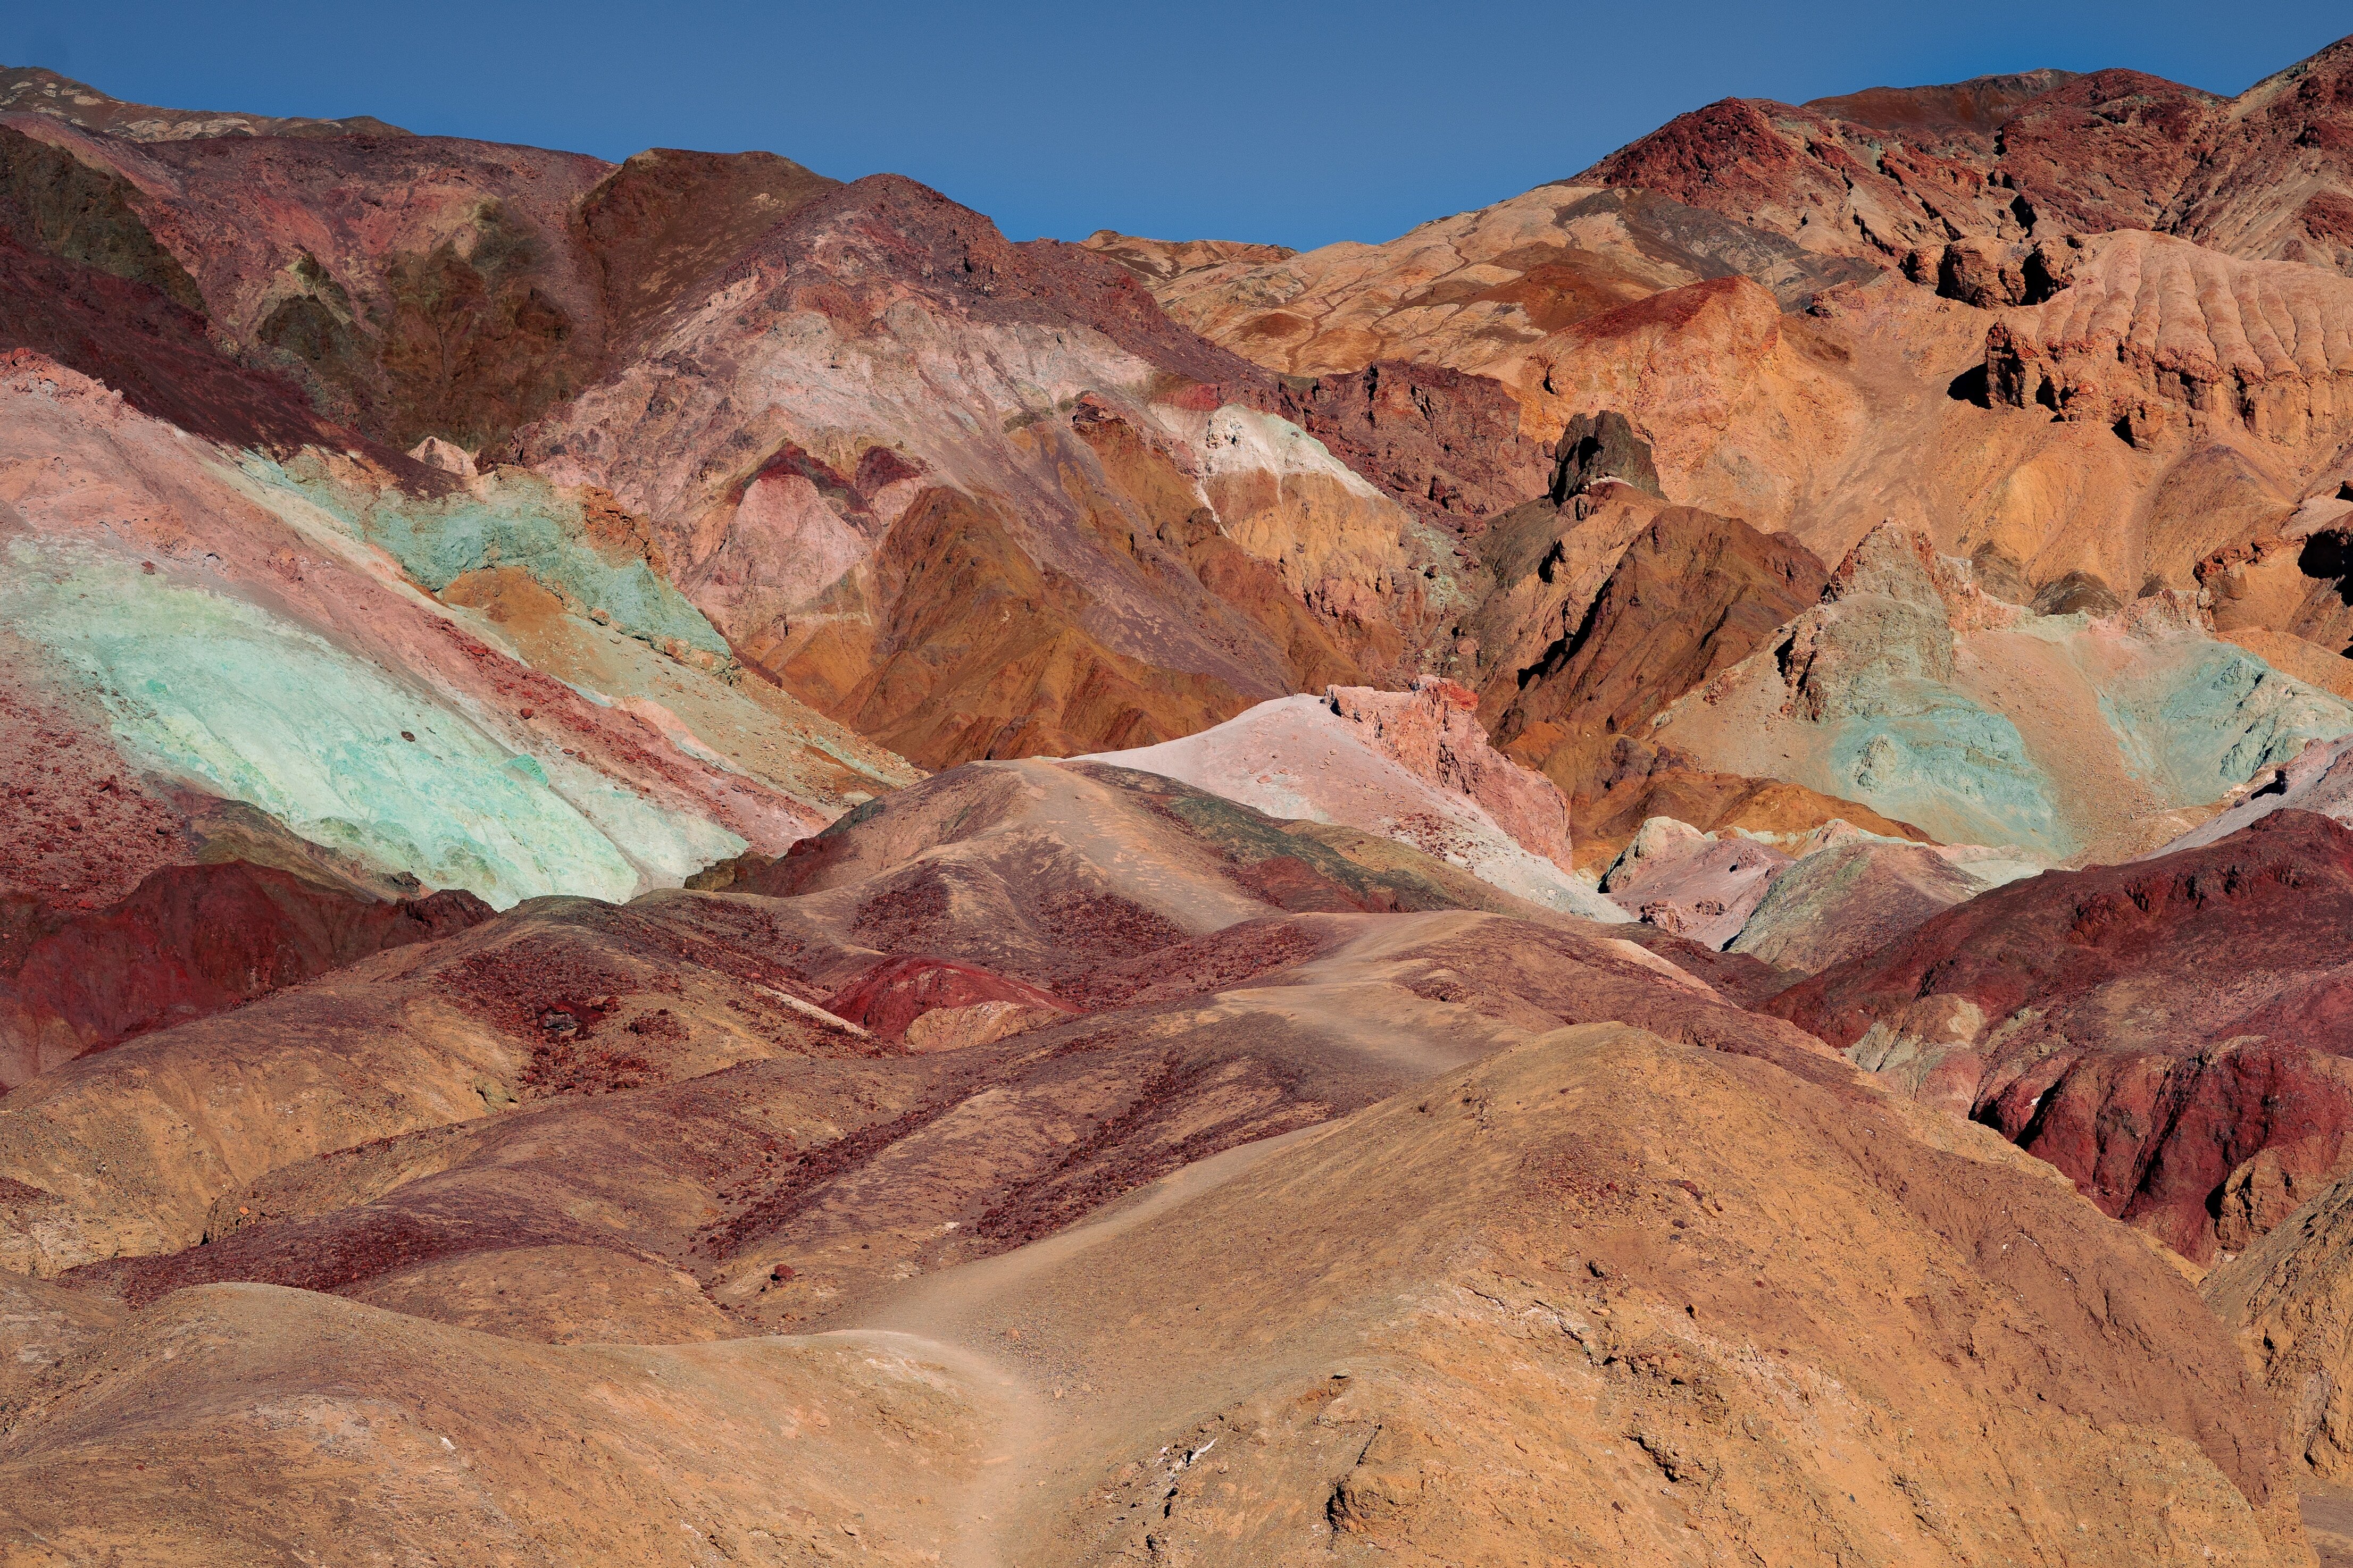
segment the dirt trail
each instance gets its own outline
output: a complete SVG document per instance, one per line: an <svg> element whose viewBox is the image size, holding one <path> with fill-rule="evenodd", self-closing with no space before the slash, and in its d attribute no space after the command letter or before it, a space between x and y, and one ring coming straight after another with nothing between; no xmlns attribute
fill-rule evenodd
<svg viewBox="0 0 2353 1568"><path fill-rule="evenodd" d="M960 1568L1008 1568L1033 1558L1035 1543L1056 1521L1046 1512L1082 1490L1106 1438L1155 1420L1160 1390L1120 1349L1115 1326L1073 1316L1062 1299L1069 1283L1082 1278L1087 1251L1134 1230L1248 1173L1273 1155L1322 1136L1337 1123L1326 1122L1228 1150L1183 1167L1131 1193L1078 1225L1011 1251L916 1278L811 1336L872 1344L935 1362L970 1387L991 1433L978 1477L941 1510L943 1560ZM1251 1015L1274 1014L1408 1084L1428 1079L1526 1038L1525 1031L1415 994L1396 983L1413 950L1454 940L1492 917L1466 910L1339 919L1360 927L1331 952L1292 973L1290 984L1225 991L1219 999ZM1379 1005L1368 1005L1368 984L1378 985Z"/></svg>
<svg viewBox="0 0 2353 1568"><path fill-rule="evenodd" d="M1086 1448L1069 1440L1071 1430L1103 1413L1083 1398L1065 1398L1071 1391L1092 1392L1081 1366L1033 1334L1025 1343L1020 1328L1007 1331L1004 1320L1025 1313L1016 1304L1080 1255L1242 1174L1279 1151L1324 1133L1327 1123L1242 1145L1183 1167L1077 1226L1015 1250L927 1276L862 1314L864 1324L812 1337L880 1343L940 1362L996 1408L995 1439L950 1525L944 1560L954 1568L1013 1568L1021 1559L1019 1545L1032 1537L1024 1517L1034 1492L1060 1493L1048 1484Z"/></svg>
<svg viewBox="0 0 2353 1568"><path fill-rule="evenodd" d="M1224 996L1262 1015L1271 1013L1410 1079L1434 1077L1528 1037L1525 1031L1467 1015L1465 1009L1446 1003L1423 1000L1400 988L1383 1001L1379 1016L1364 1011L1366 993L1361 981L1229 990Z"/></svg>
<svg viewBox="0 0 2353 1568"><path fill-rule="evenodd" d="M1009 1568L1052 1522L1038 1510L1082 1487L1104 1436L1150 1422L1159 1389L1138 1380L1102 1323L1074 1319L1060 1306L1061 1284L1078 1278L1086 1251L1145 1226L1249 1172L1279 1152L1320 1138L1337 1123L1327 1122L1237 1147L1185 1166L1074 1226L1012 1251L922 1277L864 1309L833 1335L881 1339L939 1360L999 1404L999 1421L981 1477L963 1500L949 1561L966 1568ZM1227 992L1223 997L1256 1012L1272 1011L1411 1082L1432 1078L1527 1037L1525 1032L1393 987L1379 1007L1366 1006L1366 981L1391 978L1391 965L1412 948L1452 939L1488 916L1451 911L1387 918L1298 972L1293 984Z"/></svg>
<svg viewBox="0 0 2353 1568"><path fill-rule="evenodd" d="M973 1401L991 1438L976 1475L956 1500L934 1499L938 1507L940 1561L951 1568L1011 1568L1015 1559L1003 1553L1002 1527L1019 1491L1028 1450L1048 1429L1038 1394L1018 1370L949 1336L877 1327L832 1331L808 1336L809 1340L867 1346L876 1351L938 1363Z"/></svg>

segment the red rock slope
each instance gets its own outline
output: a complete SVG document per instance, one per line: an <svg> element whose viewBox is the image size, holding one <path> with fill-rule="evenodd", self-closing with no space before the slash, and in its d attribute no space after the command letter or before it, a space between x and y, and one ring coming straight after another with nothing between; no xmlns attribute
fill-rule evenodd
<svg viewBox="0 0 2353 1568"><path fill-rule="evenodd" d="M49 1066L146 1031L205 1016L380 952L463 929L490 916L489 906L459 889L416 899L380 900L239 860L217 864L172 867L150 874L128 897L95 911L60 911L20 895L0 900L0 1086L17 1086Z"/></svg>
<svg viewBox="0 0 2353 1568"><path fill-rule="evenodd" d="M1595 164L1579 181L1646 188L1793 238L1807 249L1896 259L1969 236L2010 240L2058 233L2149 229L2180 236L2242 258L2304 261L2343 271L2353 260L2353 38L2344 40L2228 100L2130 69L1983 79L1952 87L1879 89L1795 106L1757 100L1726 100L1684 115Z"/></svg>
<svg viewBox="0 0 2353 1568"><path fill-rule="evenodd" d="M2127 865L2047 874L1987 893L1928 920L1889 947L1829 969L1767 1004L1928 1103L1992 1125L2058 1167L2107 1212L2140 1226L2196 1261L2242 1248L2312 1194L2353 1157L2353 982L2343 935L2353 924L2353 831L2311 812L2278 811L2219 842Z"/></svg>

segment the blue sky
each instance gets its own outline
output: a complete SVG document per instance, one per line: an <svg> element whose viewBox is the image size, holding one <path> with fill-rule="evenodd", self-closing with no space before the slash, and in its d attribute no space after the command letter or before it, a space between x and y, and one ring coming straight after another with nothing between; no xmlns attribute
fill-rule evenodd
<svg viewBox="0 0 2353 1568"><path fill-rule="evenodd" d="M415 130L572 149L617 159L647 145L772 150L842 178L889 169L918 178L994 216L1010 236L1079 237L1100 226L1168 237L1224 237L1305 246L1373 239L1569 174L1680 111L1731 94L1797 100L1876 85L1911 85L2037 67L2128 66L2230 94L2353 31L2344 5L1979 0L1969 7L1808 4L1331 4L909 3L862 6L685 0L667 5L424 1L409 4L0 0L0 62L48 65L134 101L289 114L373 113Z"/></svg>

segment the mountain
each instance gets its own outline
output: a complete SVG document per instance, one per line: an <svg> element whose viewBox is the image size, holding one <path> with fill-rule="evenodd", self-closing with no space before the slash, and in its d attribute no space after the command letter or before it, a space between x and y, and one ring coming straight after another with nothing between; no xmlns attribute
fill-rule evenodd
<svg viewBox="0 0 2353 1568"><path fill-rule="evenodd" d="M2353 208L2353 98L2343 88L2353 67L2353 39L2347 39L2228 100L2136 71L2039 72L1915 89L1879 89L1799 105L1731 99L1683 116L1597 163L1578 180L1651 190L1788 237L1808 249L1893 259L1968 237L2041 238L2045 233L2154 229L2243 258L2302 261L2344 272L2353 262L2344 216Z"/></svg>
<svg viewBox="0 0 2353 1568"><path fill-rule="evenodd" d="M0 72L0 1518L10 1561L1704 1562L2314 1563L2339 1540L2340 1221L2353 1172L2337 994L2353 866L2353 425L2344 89L2348 41L2230 100L2128 71L2045 71L1694 110L1574 177L1377 244L1009 239L984 215L894 174L841 182L773 153L651 149L622 161L332 121L153 109L29 68Z"/></svg>
<svg viewBox="0 0 2353 1568"><path fill-rule="evenodd" d="M2291 562L2348 479L2346 415L2337 395L2350 297L2325 213L2353 179L2337 122L2348 40L2228 101L2127 72L2036 72L1936 88L1881 89L1799 107L1732 100L1684 116L1569 180L1393 239L1275 258L1099 235L1088 244L1130 264L1174 316L1237 353L1287 374L1344 374L1382 359L1437 364L1494 378L1514 395L1525 435L1557 442L1576 421L1615 412L1651 452L1657 495L1796 542L1835 563L1883 521L1919 530L1999 597L2046 609L2196 586L2253 557ZM2344 639L2294 601L2324 584L2295 573L2217 619L2225 633L2325 689ZM1487 640L1447 671L1480 691L1491 723L1559 672ZM1587 788L1601 742L1588 742L1563 787Z"/></svg>
<svg viewBox="0 0 2353 1568"><path fill-rule="evenodd" d="M410 133L371 116L360 115L335 120L164 109L119 100L88 85L39 67L0 67L0 112L42 114L83 129L100 132L131 142L150 142L240 135L311 137L349 135L405 136Z"/></svg>

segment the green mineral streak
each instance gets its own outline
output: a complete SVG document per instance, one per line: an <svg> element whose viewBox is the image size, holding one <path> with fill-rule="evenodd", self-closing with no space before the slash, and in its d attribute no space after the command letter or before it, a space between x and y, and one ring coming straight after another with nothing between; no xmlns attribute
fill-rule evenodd
<svg viewBox="0 0 2353 1568"><path fill-rule="evenodd" d="M1945 842L2018 844L2056 858L2073 852L2075 837L2060 826L2053 804L2054 782L2029 757L2022 737L2011 721L1944 686L1926 679L1896 679L1877 695L1873 712L1835 721L1829 749L1832 792L1855 799L1891 817L1917 824Z"/></svg>
<svg viewBox="0 0 2353 1568"><path fill-rule="evenodd" d="M2017 845L2056 859L2084 847L2078 835L2063 821L2056 781L2029 752L2014 723L1933 679L1905 674L1883 661L1860 690L1841 693L1843 713L1830 721L1830 789L1949 841ZM2167 806L2192 806L2214 801L2265 767L2287 761L2308 741L2353 734L2353 705L2294 679L2233 646L2192 635L2143 643L2117 671L2085 673L2126 766ZM2082 631L2080 617L2059 617L2028 631L2061 647Z"/></svg>
<svg viewBox="0 0 2353 1568"><path fill-rule="evenodd" d="M565 763L552 782L554 791L594 824L651 882L673 885L716 860L732 858L749 847L745 840L707 820L667 812L581 763Z"/></svg>
<svg viewBox="0 0 2353 1568"><path fill-rule="evenodd" d="M2288 761L2311 739L2335 740L2353 731L2353 705L2288 677L2232 645L2184 638L2174 648L2160 645L2147 667L2116 681L2101 694L2100 709L2129 767L2169 800L2192 805L2212 801L2263 768Z"/></svg>
<svg viewBox="0 0 2353 1568"><path fill-rule="evenodd" d="M122 751L135 763L259 807L303 836L438 887L466 887L499 907L557 891L623 900L638 888L641 870L662 880L742 848L742 840L704 822L680 822L588 770L569 763L553 785L537 760L514 755L439 699L248 603L141 572L136 563L91 549L18 542L9 546L0 583L0 618L53 651L103 702Z"/></svg>
<svg viewBox="0 0 2353 1568"><path fill-rule="evenodd" d="M1476 613L1480 603L1456 566L1457 550L1454 542L1409 511L1402 531L1413 557L1438 568L1424 579L1424 591L1432 615L1461 620Z"/></svg>
<svg viewBox="0 0 2353 1568"><path fill-rule="evenodd" d="M250 454L245 460L246 473L262 484L290 490L335 519L345 530L388 552L414 580L436 595L465 573L503 565L517 567L582 612L603 610L615 627L659 647L674 643L723 657L730 651L724 638L677 589L636 554L601 551L588 538L581 507L536 477L501 471L467 492L437 498L358 491L300 463L292 470Z"/></svg>

